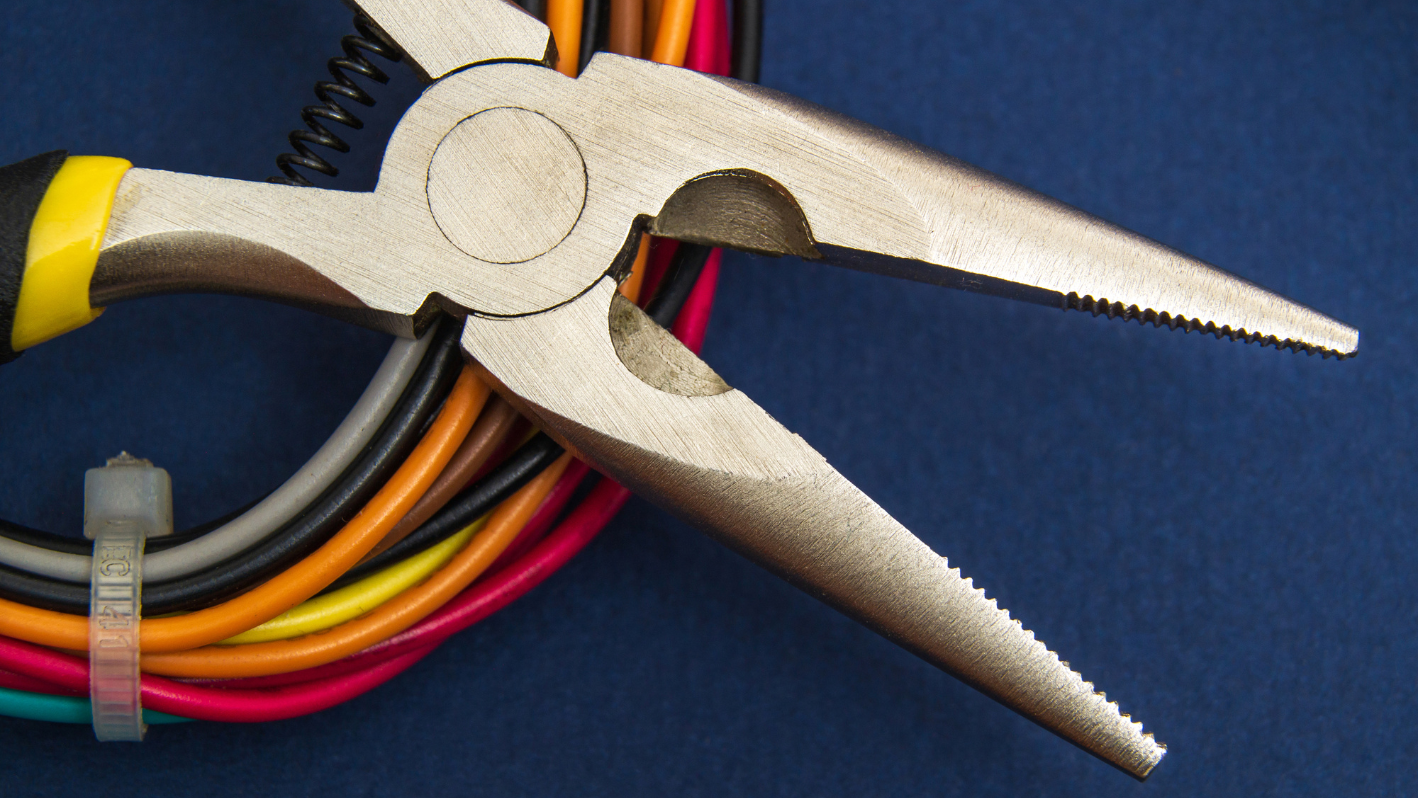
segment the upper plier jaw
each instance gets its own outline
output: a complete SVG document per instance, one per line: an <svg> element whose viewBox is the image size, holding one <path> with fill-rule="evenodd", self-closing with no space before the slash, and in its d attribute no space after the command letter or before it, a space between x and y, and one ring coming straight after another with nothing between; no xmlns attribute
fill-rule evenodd
<svg viewBox="0 0 1418 798"><path fill-rule="evenodd" d="M502 61L535 62L551 68L557 60L555 42L547 26L508 0L446 0L436 3L401 0L345 0L348 4L371 20L404 54L409 64L425 82L432 82L473 64Z"/></svg>
<svg viewBox="0 0 1418 798"><path fill-rule="evenodd" d="M760 87L604 55L595 59L580 84L584 101L608 91L640 137L653 132L656 151L686 148L647 183L657 183L679 170L678 182L653 190L661 199L634 210L651 218L650 231L684 240L776 254L794 254L868 271L1237 340L1344 359L1358 353L1357 329L1202 261L974 167L785 94ZM507 0L464 0L435 4L380 0L354 0L354 4L389 36L426 80L437 80L476 63L519 61L551 66L557 57L549 28ZM635 113L640 97L645 100L644 114ZM637 164L613 164L616 173Z"/></svg>
<svg viewBox="0 0 1418 798"><path fill-rule="evenodd" d="M683 92L695 98L695 131L685 131L702 161L716 135L724 164L756 165L722 172L756 173L783 200L765 213L762 204L747 214L705 202L670 201L651 229L698 242L816 257L851 268L1191 331L1330 357L1348 358L1358 351L1357 329L1198 259L950 157L785 94L753 85L696 76L702 85ZM661 73L661 95L692 78ZM784 231L772 242L751 243L764 229ZM625 69L607 60L604 72ZM779 224L764 226L765 215Z"/></svg>

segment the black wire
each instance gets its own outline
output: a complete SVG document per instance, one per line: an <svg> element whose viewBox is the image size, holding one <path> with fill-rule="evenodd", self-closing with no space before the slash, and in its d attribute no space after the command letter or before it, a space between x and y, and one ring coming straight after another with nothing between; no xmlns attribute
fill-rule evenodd
<svg viewBox="0 0 1418 798"><path fill-rule="evenodd" d="M759 82L762 56L764 5L763 0L734 0L733 6L732 37L731 76L737 79L755 83Z"/></svg>
<svg viewBox="0 0 1418 798"><path fill-rule="evenodd" d="M145 585L144 610L149 615L210 606L252 587L315 549L357 512L407 454L444 393L458 372L457 325L445 323L438 336L412 382L381 432L339 482L304 513L268 538L260 547L192 576L164 583ZM406 539L346 574L328 590L350 583L448 538L519 489L562 454L563 448L540 432L481 480L463 492ZM36 606L82 615L88 613L88 587L52 580L0 565L0 595ZM646 311L658 323L668 328L697 283L711 248L681 243ZM733 77L756 82L761 61L763 0L735 0L733 28ZM92 551L86 542L28 528L0 519L0 534L25 542L86 554ZM587 0L583 40L596 42L592 48L583 47L583 60L602 47L606 26L601 22L609 5L599 0ZM245 508L185 532L176 542L196 537L242 512ZM544 13L537 3L528 3L534 13Z"/></svg>
<svg viewBox="0 0 1418 798"><path fill-rule="evenodd" d="M545 22L546 18L546 0L514 0L514 2L539 20Z"/></svg>
<svg viewBox="0 0 1418 798"><path fill-rule="evenodd" d="M668 329L691 294L713 248L708 246L681 242L676 249L655 294L645 307L645 311L657 324Z"/></svg>
<svg viewBox="0 0 1418 798"><path fill-rule="evenodd" d="M258 545L198 573L165 582L144 583L143 603L145 615L157 615L212 606L259 584L315 550L352 518L387 480L413 449L426 426L444 399L462 365L458 341L461 325L445 319L412 381L376 436L339 480L300 515L277 530ZM38 576L0 566L0 596L48 609L82 615L89 614L89 587Z"/></svg>
<svg viewBox="0 0 1418 798"><path fill-rule="evenodd" d="M348 572L323 592L339 589L442 542L488 512L554 462L565 450L543 433L538 433L482 479L459 494L447 505L402 541ZM644 309L656 323L668 329L693 291L712 251L711 247L688 243L680 243L654 295ZM747 51L749 55L734 60L734 77L757 81L760 56L763 6L761 0L735 0L735 53ZM604 47L603 37L607 27L602 20L610 6L600 0L585 0L583 42L594 41L596 46L582 48L583 69L593 52Z"/></svg>
<svg viewBox="0 0 1418 798"><path fill-rule="evenodd" d="M548 467L564 452L563 448L544 433L537 433L494 469L455 497L436 514L401 541L383 552L349 571L326 590L334 590L352 583L438 544L463 529L509 497Z"/></svg>
<svg viewBox="0 0 1418 798"><path fill-rule="evenodd" d="M87 556L92 554L93 548L92 542L82 538L59 535L51 532L33 529L0 518L0 535L19 542L57 552ZM205 522L178 533L150 540L146 550L151 553L189 542L235 519L264 499L268 493L222 516Z"/></svg>
<svg viewBox="0 0 1418 798"><path fill-rule="evenodd" d="M90 589L88 584L78 585L54 580L0 564L0 597L38 608L79 615L89 615L88 598ZM76 601L80 601L81 607L74 606ZM92 543L88 550L92 554Z"/></svg>
<svg viewBox="0 0 1418 798"><path fill-rule="evenodd" d="M91 555L93 550L93 543L84 539L60 535L46 531L34 529L0 518L0 535L15 541L63 553Z"/></svg>
<svg viewBox="0 0 1418 798"><path fill-rule="evenodd" d="M563 448L544 433L538 433L484 477L457 495L441 510L403 540L345 574L323 592L339 589L436 545L464 528L514 493L551 464L564 452ZM647 305L647 313L662 327L669 327L693 291L712 248L698 245L681 243L678 248L654 296Z"/></svg>
<svg viewBox="0 0 1418 798"><path fill-rule="evenodd" d="M605 49L609 28L610 1L606 0L584 0L583 11L583 25L578 67L578 73L584 71L595 52Z"/></svg>

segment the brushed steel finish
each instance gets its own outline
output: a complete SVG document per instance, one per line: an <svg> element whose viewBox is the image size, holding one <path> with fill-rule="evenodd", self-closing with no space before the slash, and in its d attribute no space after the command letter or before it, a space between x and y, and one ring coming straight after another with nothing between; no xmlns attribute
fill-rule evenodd
<svg viewBox="0 0 1418 798"><path fill-rule="evenodd" d="M120 299L154 286L216 287L282 298L405 335L419 329L436 307L467 317L462 345L504 394L585 460L793 583L1051 730L1138 777L1149 774L1166 750L980 591L827 464L807 443L780 425L614 291L643 229L695 242L826 260L850 268L1191 329L1327 355L1356 352L1357 330L1228 273L962 162L776 91L603 53L575 80L528 61L547 40L499 0L359 2L435 81L405 116L390 139L377 188L371 193L336 192L133 169L121 181L93 295ZM517 27L486 45L466 30L472 24ZM184 248L201 255L185 272L177 263ZM498 59L460 72L448 65Z"/></svg>
<svg viewBox="0 0 1418 798"><path fill-rule="evenodd" d="M1136 776L1146 777L1166 750L1042 644L1016 620L843 477L801 438L791 433L742 393L719 383L712 394L682 395L652 383L623 366L607 316L641 312L620 298L608 277L578 300L546 313L507 319L469 317L461 342L500 389L580 458L790 582L1063 737ZM700 364L700 373L714 373L676 341L672 362Z"/></svg>
<svg viewBox="0 0 1418 798"><path fill-rule="evenodd" d="M104 251L90 282L90 300L92 307L102 307L132 298L177 293L205 293L249 296L292 305L361 324L398 333L412 330L401 316L382 319L342 287L279 249L232 237L178 232L139 238Z"/></svg>
<svg viewBox="0 0 1418 798"><path fill-rule="evenodd" d="M541 114L516 108L492 108L461 121L441 140L429 167L427 187L429 205L436 223L449 241L470 256L498 264L520 263L544 254L563 240L577 221L586 200L585 165L575 145L561 128Z"/></svg>
<svg viewBox="0 0 1418 798"><path fill-rule="evenodd" d="M609 333L615 353L625 368L646 384L658 390L677 395L690 397L713 396L732 390L707 364L695 357L669 332L662 328L635 304L617 293L613 296L609 316Z"/></svg>
<svg viewBox="0 0 1418 798"><path fill-rule="evenodd" d="M500 88L527 89L526 103L501 103L542 111L571 131L576 142L609 148L606 174L587 164L592 196L603 190L624 204L594 217L592 234L615 233L627 218L654 217L678 187L714 171L744 170L766 175L782 186L802 210L817 243L830 245L829 260L851 267L1056 304L1324 354L1350 355L1357 351L1358 331L1212 266L963 163L777 91L626 58L599 53L579 81L555 81L547 69L539 86L522 86L490 69L465 71L470 79L441 81L463 112L496 106L486 98ZM547 28L506 0L361 0L356 4L385 30L430 79L441 78L466 65L497 59L551 63L554 47ZM724 221L707 208L702 224L680 233L685 238L729 245L740 242L722 234ZM483 311L506 316L532 310L494 303ZM449 126L437 117L427 120L442 139ZM503 80L503 87L487 85L482 79ZM645 142L666 146L652 153Z"/></svg>
<svg viewBox="0 0 1418 798"><path fill-rule="evenodd" d="M1358 348L1358 330L1241 278L974 167L778 92L629 58L600 54L576 81L539 66L503 62L461 71L431 86L395 129L375 193L356 195L300 189L300 195L236 181L170 176L147 190L173 195L164 208L136 207L110 227L107 244L164 231L203 230L259 241L278 248L289 238L263 221L271 216L299 217L305 212L285 205L292 200L316 207L335 247L320 247L317 233L305 247L317 260L300 259L376 309L409 316L436 292L458 307L498 317L535 313L571 300L605 274L625 267L634 235L670 207L676 233L687 240L732 246L751 241L756 251L824 255L829 262L868 271L1061 306L1090 309L1324 354L1352 355ZM492 108L520 108L539 113L565 131L585 163L586 197L576 225L559 245L523 265L500 263L465 254L445 238L429 210L429 166L441 142L465 119ZM761 186L757 196L723 206L676 201L709 176ZM522 229L527 223L511 205L485 219L488 230ZM159 180L150 173L130 174L120 187L120 198L130 196L130 183ZM340 243L357 242L358 262L344 257ZM544 158L545 140L527 158ZM344 213L358 204L364 214Z"/></svg>
<svg viewBox="0 0 1418 798"><path fill-rule="evenodd" d="M414 2L399 0L352 0L352 4L382 28L400 48L416 71L427 81L435 80L465 66L489 60L525 60L555 66L555 46L549 30L541 23L508 0L421 0Z"/></svg>

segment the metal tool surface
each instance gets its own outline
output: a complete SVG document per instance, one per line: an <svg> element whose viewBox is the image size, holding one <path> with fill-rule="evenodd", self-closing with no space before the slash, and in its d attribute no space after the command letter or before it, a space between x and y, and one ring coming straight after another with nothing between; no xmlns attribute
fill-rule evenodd
<svg viewBox="0 0 1418 798"><path fill-rule="evenodd" d="M1357 351L1357 330L1202 262L944 155L775 91L602 53L577 80L546 68L554 49L546 29L502 0L419 3L359 2L432 83L390 138L378 186L373 193L336 192L134 169L121 182L90 295L94 306L152 293L195 290L264 295L405 336L420 330L438 309L466 317L462 346L500 390L579 457L810 593L1076 744L1140 778L1149 774L1166 750L975 586L840 475L802 439L788 431L615 291L643 231L705 244L824 260L850 268L1341 357Z"/></svg>

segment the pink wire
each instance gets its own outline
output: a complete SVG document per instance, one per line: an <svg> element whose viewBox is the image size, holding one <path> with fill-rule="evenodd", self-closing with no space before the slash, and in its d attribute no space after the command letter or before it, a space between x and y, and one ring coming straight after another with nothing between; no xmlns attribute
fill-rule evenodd
<svg viewBox="0 0 1418 798"><path fill-rule="evenodd" d="M194 719L233 722L262 722L292 718L326 709L369 691L404 671L432 650L428 646L347 675L294 686L252 690L235 690L186 684L160 677L145 675L142 681L142 702L145 707ZM63 688L88 691L88 661L16 640L0 637L0 659L10 669L27 676L42 679Z"/></svg>
<svg viewBox="0 0 1418 798"><path fill-rule="evenodd" d="M228 680L220 686L186 683L146 674L142 681L143 706L192 719L233 722L256 722L290 718L318 711L355 697L387 681L420 660L450 636L505 607L557 571L595 537L632 494L608 479L602 479L583 503L526 557L494 577L473 587L415 627L361 653L329 665L274 677ZM88 691L88 661L13 639L0 637L0 666L21 676L41 680L68 691Z"/></svg>
<svg viewBox="0 0 1418 798"><path fill-rule="evenodd" d="M641 286L639 303L643 306L649 299L653 297L679 243L674 239L655 238L653 244L651 254Z"/></svg>
<svg viewBox="0 0 1418 798"><path fill-rule="evenodd" d="M633 494L612 481L603 477L581 505L529 552L474 585L414 627L348 658L327 665L275 676L227 680L207 684L183 682L145 674L142 686L144 707L198 720L252 722L286 719L316 712L361 695L406 670L451 636L511 604L553 574L589 544ZM88 692L88 661L20 641L0 636L0 686L26 684L15 689L68 694ZM686 63L701 70L726 75L729 61L726 15L722 2L698 3ZM674 332L695 352L700 351L717 287L721 252L714 250L675 325ZM589 470L578 462L568 469L513 545L526 548L549 526Z"/></svg>
<svg viewBox="0 0 1418 798"><path fill-rule="evenodd" d="M700 72L727 76L730 68L730 55L727 8L725 2L698 2L695 8L685 63L686 68Z"/></svg>
<svg viewBox="0 0 1418 798"><path fill-rule="evenodd" d="M543 538L554 520L559 516L581 482L591 469L580 461L573 461L520 533L499 558L491 564L482 579L486 579L511 564ZM349 666L351 659L347 658L326 666L267 676L236 679L178 678L179 682L244 688L277 686L311 681L331 676L343 675L357 669ZM4 672L0 670L0 682L4 677ZM514 546L519 547L518 551L512 552Z"/></svg>
<svg viewBox="0 0 1418 798"><path fill-rule="evenodd" d="M178 678L173 681L184 684L199 685L240 691L313 683L362 671L398 656L417 652L423 654L431 653L441 642L418 647L411 647L376 660L371 658L357 659L358 655L353 656L319 667L266 676L232 679Z"/></svg>
<svg viewBox="0 0 1418 798"><path fill-rule="evenodd" d="M731 58L726 2L700 2L696 4L685 64L689 69L724 76L729 75ZM698 354L702 349L719 276L722 252L716 248L710 255L691 295L675 322L672 332L690 349Z"/></svg>
<svg viewBox="0 0 1418 798"><path fill-rule="evenodd" d="M505 607L553 574L590 543L631 496L631 492L608 478L602 478L584 502L549 536L513 568L509 569L463 593L415 626L362 652L354 657L399 655L420 646L438 643Z"/></svg>
<svg viewBox="0 0 1418 798"><path fill-rule="evenodd" d="M342 675L355 669L373 666L410 652L436 647L452 635L493 614L528 592L558 570L592 541L632 494L609 479L602 478L584 501L545 539L517 563L498 574L474 585L414 627L336 663L274 676L224 680L221 684L232 687L259 687L309 681Z"/></svg>

